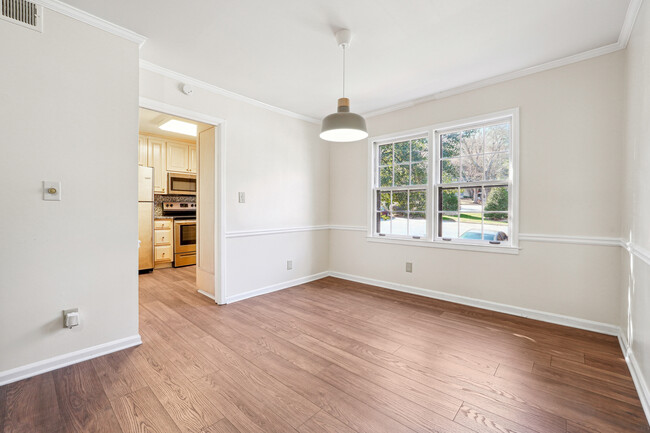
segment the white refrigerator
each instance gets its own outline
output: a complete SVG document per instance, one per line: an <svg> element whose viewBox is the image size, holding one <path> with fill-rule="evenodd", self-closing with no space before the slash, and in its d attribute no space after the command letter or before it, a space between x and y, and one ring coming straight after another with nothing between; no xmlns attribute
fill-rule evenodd
<svg viewBox="0 0 650 433"><path fill-rule="evenodd" d="M153 225L154 208L153 179L153 167L138 166L138 219L139 241L139 271L152 270L154 266L154 243L153 238L154 234Z"/></svg>

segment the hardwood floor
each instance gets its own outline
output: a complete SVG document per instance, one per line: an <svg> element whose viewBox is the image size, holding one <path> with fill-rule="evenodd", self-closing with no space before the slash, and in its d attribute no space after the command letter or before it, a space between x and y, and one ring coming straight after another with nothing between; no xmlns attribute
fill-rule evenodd
<svg viewBox="0 0 650 433"><path fill-rule="evenodd" d="M646 432L650 430L616 338L612 337L329 278L221 307L196 292L193 267L160 270L140 276L140 320L143 345L0 387L0 432L151 432L262 433L535 432Z"/></svg>

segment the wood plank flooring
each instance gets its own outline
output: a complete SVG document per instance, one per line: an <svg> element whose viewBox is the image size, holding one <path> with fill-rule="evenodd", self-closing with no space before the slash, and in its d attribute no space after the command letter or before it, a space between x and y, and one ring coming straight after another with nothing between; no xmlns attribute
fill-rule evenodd
<svg viewBox="0 0 650 433"><path fill-rule="evenodd" d="M616 338L330 278L221 307L196 292L193 267L159 270L140 276L140 320L143 345L0 387L0 432L127 432L280 433L518 432L525 433L598 432L650 432L649 427Z"/></svg>

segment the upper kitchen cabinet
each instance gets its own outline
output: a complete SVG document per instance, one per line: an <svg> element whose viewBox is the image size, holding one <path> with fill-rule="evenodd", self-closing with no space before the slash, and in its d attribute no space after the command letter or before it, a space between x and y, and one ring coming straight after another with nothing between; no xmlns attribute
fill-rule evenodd
<svg viewBox="0 0 650 433"><path fill-rule="evenodd" d="M138 147L138 165L144 166L148 166L148 147L147 138L143 136L139 136Z"/></svg>
<svg viewBox="0 0 650 433"><path fill-rule="evenodd" d="M138 165L154 167L154 194L167 194L167 172L197 173L197 156L196 145L188 143L167 140L155 136L143 135L139 135L138 150Z"/></svg>
<svg viewBox="0 0 650 433"><path fill-rule="evenodd" d="M154 193L166 193L167 185L166 160L165 145L165 141L159 138L149 137L148 139L148 165L154 167Z"/></svg>
<svg viewBox="0 0 650 433"><path fill-rule="evenodd" d="M166 157L167 155L166 167L167 171L197 173L196 154L196 146L194 145L175 142L167 141L167 146Z"/></svg>
<svg viewBox="0 0 650 433"><path fill-rule="evenodd" d="M194 173L195 173L196 175L198 166L197 161L197 146L189 146L189 172Z"/></svg>

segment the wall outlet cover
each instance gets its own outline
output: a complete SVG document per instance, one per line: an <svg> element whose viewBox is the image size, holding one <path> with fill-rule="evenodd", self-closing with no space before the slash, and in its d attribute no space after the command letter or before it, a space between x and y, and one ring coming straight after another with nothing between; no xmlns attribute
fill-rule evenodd
<svg viewBox="0 0 650 433"><path fill-rule="evenodd" d="M73 309L64 310L62 311L63 315L63 327L66 328L70 328L67 323L67 318L70 313L77 313L78 315L78 308L71 308ZM73 325L73 326L77 326L78 324L78 317L77 320L77 325Z"/></svg>
<svg viewBox="0 0 650 433"><path fill-rule="evenodd" d="M406 272L411 273L412 273L412 264L413 266L412 262L406 262Z"/></svg>

